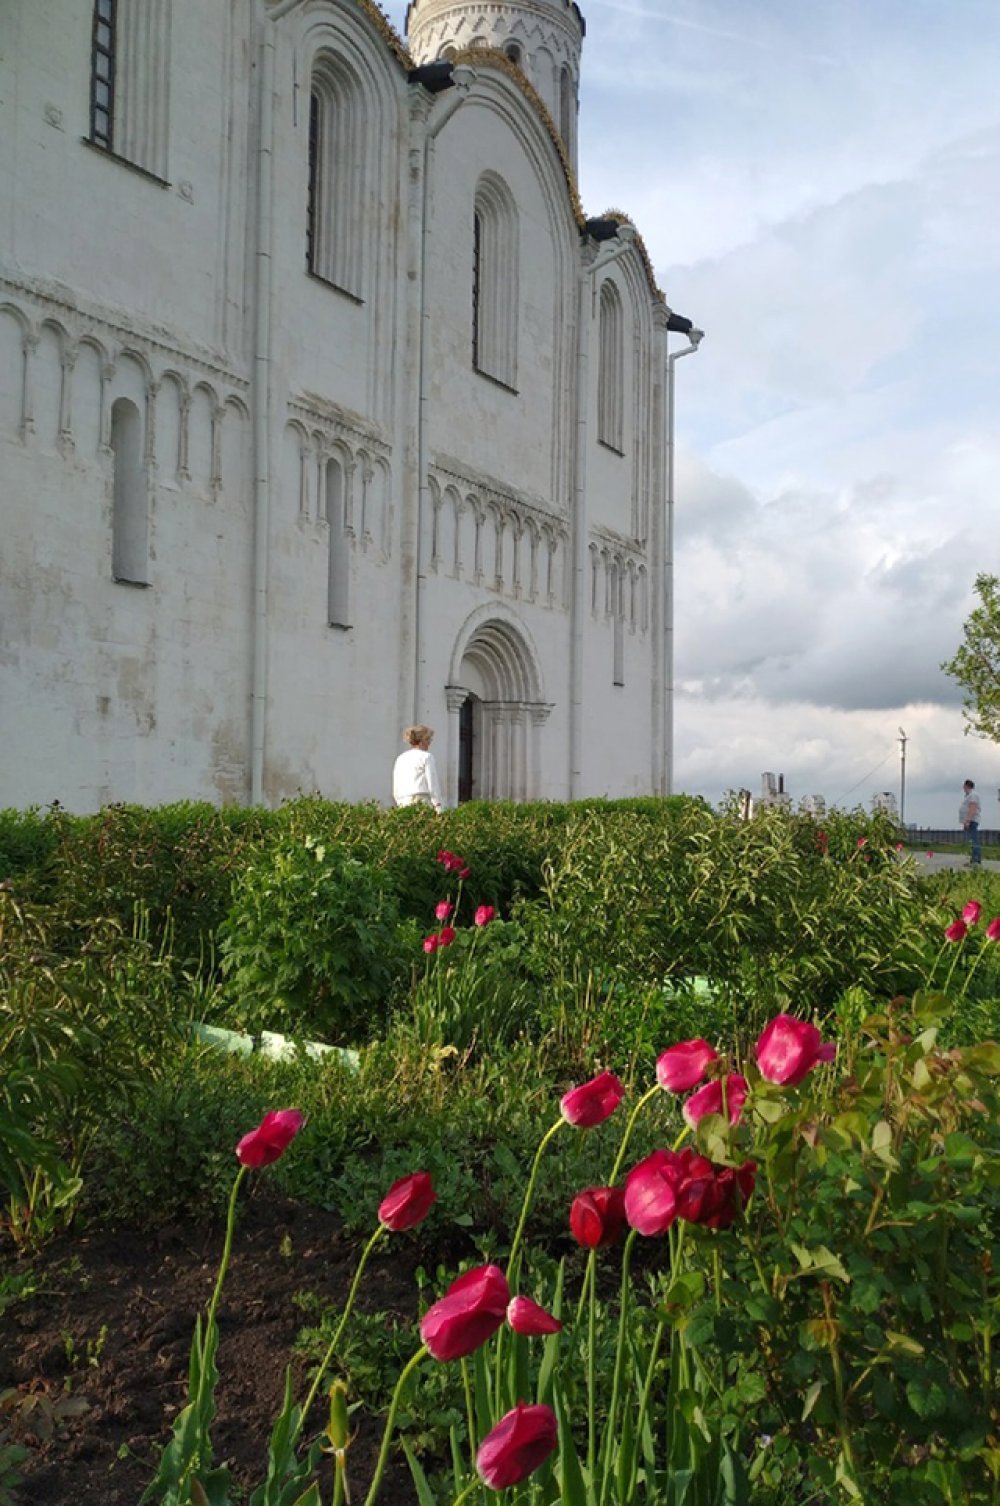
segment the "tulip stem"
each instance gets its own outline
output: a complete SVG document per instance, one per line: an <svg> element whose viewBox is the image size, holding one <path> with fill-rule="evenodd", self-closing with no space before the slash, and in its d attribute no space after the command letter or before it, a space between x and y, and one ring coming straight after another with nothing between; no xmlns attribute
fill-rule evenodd
<svg viewBox="0 0 1000 1506"><path fill-rule="evenodd" d="M453 1506L461 1506L471 1494L479 1486L480 1482L478 1479L473 1479L468 1486L463 1489L453 1502Z"/></svg>
<svg viewBox="0 0 1000 1506"><path fill-rule="evenodd" d="M307 1418L320 1386L332 1360L348 1319L351 1313L362 1275L369 1257L378 1241L385 1232L385 1225L379 1223L360 1257L341 1318L317 1371L303 1405L297 1424L292 1432L291 1441L293 1445Z"/></svg>
<svg viewBox="0 0 1000 1506"><path fill-rule="evenodd" d="M363 1506L372 1506L377 1497L386 1465L397 1413L405 1385L411 1373L429 1352L426 1345L421 1345L408 1362L401 1373L393 1394L374 1475Z"/></svg>
<svg viewBox="0 0 1000 1506"><path fill-rule="evenodd" d="M624 1354L626 1343L630 1287L629 1283L631 1257L637 1231L631 1228L625 1243L622 1259L622 1274L618 1331L611 1399L606 1430L607 1447L605 1456L599 1502L603 1506L609 1486L611 1467L616 1437L617 1416L624 1364Z"/></svg>
<svg viewBox="0 0 1000 1506"><path fill-rule="evenodd" d="M199 1373L195 1404L195 1413L200 1429L206 1388L208 1381L208 1368L205 1362L205 1357L216 1322L216 1316L221 1294L231 1257L238 1194L248 1170L247 1166L241 1165L233 1184L228 1204L226 1230L222 1254L213 1294L209 1305L199 1358ZM202 1462L199 1454L192 1462L193 1468L198 1468ZM198 1442L204 1443L204 1436Z"/></svg>
<svg viewBox="0 0 1000 1506"><path fill-rule="evenodd" d="M474 1463L477 1447L477 1433L472 1391L467 1362L464 1356L461 1361L461 1370L466 1404L469 1447L471 1457Z"/></svg>
<svg viewBox="0 0 1000 1506"><path fill-rule="evenodd" d="M526 1189L519 1220L507 1263L507 1274L508 1284L516 1278L516 1262L533 1196L542 1157L549 1142L567 1121L560 1117L549 1129L542 1138L537 1149Z"/></svg>
<svg viewBox="0 0 1000 1506"><path fill-rule="evenodd" d="M590 1282L588 1324L588 1346L587 1369L588 1399L588 1477L592 1491L595 1483L596 1457L596 1360L595 1356L596 1342L596 1252L592 1249L588 1262L593 1268L590 1273Z"/></svg>
<svg viewBox="0 0 1000 1506"><path fill-rule="evenodd" d="M208 1312L206 1333L214 1323L223 1285L231 1256L235 1224L235 1216L238 1193L247 1172L247 1166L241 1165L233 1184L228 1205L226 1230L222 1255L216 1282Z"/></svg>
<svg viewBox="0 0 1000 1506"><path fill-rule="evenodd" d="M654 1337L641 1397L636 1427L633 1463L630 1478L627 1500L631 1500L634 1493L637 1480L642 1444L642 1435L649 1403L655 1368L659 1353L660 1346L667 1328L667 1321L664 1317L658 1324Z"/></svg>
<svg viewBox="0 0 1000 1506"><path fill-rule="evenodd" d="M506 1274L509 1287L516 1282L517 1272L516 1265L542 1158L547 1145L566 1122L561 1116L544 1134L536 1151L522 1204L519 1220L508 1258ZM504 1331L502 1327L497 1336L495 1363L495 1391L498 1407L502 1394L502 1375L503 1339Z"/></svg>
<svg viewBox="0 0 1000 1506"><path fill-rule="evenodd" d="M628 1120L615 1162L609 1180L609 1185L613 1185L620 1171L635 1124L640 1112L648 1101L662 1091L657 1083L643 1095L635 1106Z"/></svg>

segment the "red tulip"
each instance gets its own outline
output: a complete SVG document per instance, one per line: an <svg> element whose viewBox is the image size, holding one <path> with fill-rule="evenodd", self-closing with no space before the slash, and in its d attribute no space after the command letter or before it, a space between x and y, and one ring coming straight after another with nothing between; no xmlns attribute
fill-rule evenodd
<svg viewBox="0 0 1000 1506"><path fill-rule="evenodd" d="M429 1308L420 1325L421 1336L432 1356L439 1361L446 1362L469 1355L489 1339L503 1324L510 1298L509 1287L504 1273L495 1265L486 1265L465 1273L450 1285L445 1295Z"/></svg>
<svg viewBox="0 0 1000 1506"><path fill-rule="evenodd" d="M904 850L904 842L897 842L895 845L895 851L900 852Z"/></svg>
<svg viewBox="0 0 1000 1506"><path fill-rule="evenodd" d="M471 869L466 866L458 868L458 878L463 881L468 879L471 875Z"/></svg>
<svg viewBox="0 0 1000 1506"><path fill-rule="evenodd" d="M431 954L437 950L439 945L439 940L437 934L431 934L424 938L422 944L425 953Z"/></svg>
<svg viewBox="0 0 1000 1506"><path fill-rule="evenodd" d="M798 1085L819 1061L831 1061L836 1057L836 1042L823 1043L819 1030L810 1023L798 1020L786 1014L779 1014L765 1028L757 1042L755 1050L757 1064L763 1077L772 1083L782 1086Z"/></svg>
<svg viewBox="0 0 1000 1506"><path fill-rule="evenodd" d="M507 1413L482 1441L477 1452L476 1467L482 1481L492 1490L499 1491L522 1481L535 1471L556 1448L558 1439L556 1416L549 1407L541 1404L529 1406L520 1401L513 1410Z"/></svg>
<svg viewBox="0 0 1000 1506"><path fill-rule="evenodd" d="M606 1247L616 1242L623 1232L626 1222L624 1189L616 1187L594 1187L581 1192L574 1198L570 1211L570 1228L574 1237L580 1244L593 1249Z"/></svg>
<svg viewBox="0 0 1000 1506"><path fill-rule="evenodd" d="M717 1080L706 1084L685 1101L682 1112L684 1118L692 1130L706 1114L723 1114L723 1084ZM729 1074L726 1080L725 1098L730 1123L735 1125L740 1120L748 1089L746 1079L738 1074Z"/></svg>
<svg viewBox="0 0 1000 1506"><path fill-rule="evenodd" d="M593 1127L603 1122L615 1111L624 1095L624 1088L617 1076L609 1071L605 1071L586 1083L570 1090L561 1098L560 1107L563 1117L572 1125L583 1128Z"/></svg>
<svg viewBox="0 0 1000 1506"><path fill-rule="evenodd" d="M982 909L982 905L977 900L972 900L966 903L962 913L962 920L970 927L976 925L981 917Z"/></svg>
<svg viewBox="0 0 1000 1506"><path fill-rule="evenodd" d="M295 1108L268 1112L258 1127L242 1137L236 1148L236 1154L243 1165L250 1168L257 1168L276 1162L288 1147L303 1125L305 1115Z"/></svg>
<svg viewBox="0 0 1000 1506"><path fill-rule="evenodd" d="M656 1076L660 1087L671 1092L683 1092L693 1087L704 1078L709 1063L718 1059L718 1053L702 1037L675 1044L662 1053L656 1064Z"/></svg>
<svg viewBox="0 0 1000 1506"><path fill-rule="evenodd" d="M681 1158L672 1151L657 1150L634 1167L626 1179L624 1202L626 1217L630 1226L646 1237L663 1235L674 1221L676 1215L677 1191L683 1176Z"/></svg>
<svg viewBox="0 0 1000 1506"><path fill-rule="evenodd" d="M474 919L475 925L479 927L487 926L495 917L495 909L492 905L479 905L475 912Z"/></svg>
<svg viewBox="0 0 1000 1506"><path fill-rule="evenodd" d="M437 854L436 860L443 865L447 872L451 872L461 870L464 866L464 859L451 852L450 850L440 850Z"/></svg>
<svg viewBox="0 0 1000 1506"><path fill-rule="evenodd" d="M454 941L456 934L455 928L451 926L444 926L438 934L437 939L439 947L447 947Z"/></svg>
<svg viewBox="0 0 1000 1506"><path fill-rule="evenodd" d="M965 939L968 933L968 927L962 919L957 919L945 928L944 934L947 941L957 943Z"/></svg>
<svg viewBox="0 0 1000 1506"><path fill-rule="evenodd" d="M509 1302L506 1315L510 1327L517 1333L528 1336L547 1335L560 1331L563 1324L535 1302L525 1296L515 1296Z"/></svg>
<svg viewBox="0 0 1000 1506"><path fill-rule="evenodd" d="M986 940L993 942L1000 940L1000 917L995 917L989 924L986 929Z"/></svg>
<svg viewBox="0 0 1000 1506"><path fill-rule="evenodd" d="M442 900L435 906L435 916L440 921L446 921L452 913L453 907L452 903L446 900Z"/></svg>
<svg viewBox="0 0 1000 1506"><path fill-rule="evenodd" d="M867 837L863 836L857 837L857 842L856 844L859 849L867 845Z"/></svg>
<svg viewBox="0 0 1000 1506"><path fill-rule="evenodd" d="M389 1190L379 1207L378 1216L381 1223L394 1232L400 1232L415 1226L426 1218L438 1196L433 1188L430 1175L425 1172L418 1172L397 1180Z"/></svg>
<svg viewBox="0 0 1000 1506"><path fill-rule="evenodd" d="M716 1229L727 1229L735 1220L753 1191L756 1172L755 1162L747 1161L738 1169L727 1167L719 1168L707 1163L709 1173L695 1176L681 1185L677 1197L677 1216L689 1222Z"/></svg>

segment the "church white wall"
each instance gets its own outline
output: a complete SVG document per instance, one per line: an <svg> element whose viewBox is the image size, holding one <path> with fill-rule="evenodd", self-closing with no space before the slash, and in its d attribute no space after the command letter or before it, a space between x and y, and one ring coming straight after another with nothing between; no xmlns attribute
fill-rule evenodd
<svg viewBox="0 0 1000 1506"><path fill-rule="evenodd" d="M0 803L28 804L57 798L77 810L115 799L181 798L239 799L244 791L247 661L243 631L249 587L249 537L245 482L248 466L248 419L241 397L212 388L206 377L193 393L166 370L164 355L102 343L89 326L81 334L69 310L62 325L51 310L9 301L0 311L0 350L5 378L0 437L4 546L0 559L4 650L0 663L3 757L0 761ZM149 522L148 586L117 583L112 577L112 507L114 459L108 446L109 412L119 397L133 402L141 416ZM29 361L17 363L17 347L29 330Z"/></svg>
<svg viewBox="0 0 1000 1506"><path fill-rule="evenodd" d="M452 90L423 103L369 17L340 1L299 7L274 28L273 134L264 145L274 184L273 214L262 228L255 221L260 7L252 0L173 5L165 188L80 141L89 126L90 9L61 0L45 8L18 6L0 15L0 189L14 213L0 225L0 805L60 800L80 811L110 800L247 799L251 786L255 512L265 499L267 576L263 796L272 803L306 789L345 799L385 798L402 725L415 717L436 726L438 760L452 759L463 644L495 625L521 647L509 704L491 733L523 748L509 763L510 788L555 799L570 793L570 685L578 415L576 387L581 241L562 170L545 128L508 75L483 67L428 153L428 241L421 255L423 118L450 105ZM628 315L624 459L596 445L596 323L591 330L582 529L589 573L580 610L583 653L583 745L579 793L620 794L650 789L652 637L648 542L650 295L637 255L614 263ZM307 276L305 257L310 67L324 48L354 71L367 115L360 227L367 248L354 297ZM517 208L519 262L515 391L472 370L472 206L482 172L502 178ZM145 585L113 580L112 406L127 398L137 414L148 525ZM263 266L272 278L265 352L255 277ZM465 664L471 688L482 687L476 654ZM614 686L616 632L626 685ZM418 333L427 338L421 395Z"/></svg>
<svg viewBox="0 0 1000 1506"><path fill-rule="evenodd" d="M238 112L245 121L247 96L246 37L231 36L225 6L205 7L197 27L183 24L179 13L171 30L167 183L159 183L81 142L89 131L89 71L91 20L89 6L58 0L50 5L9 7L6 24L16 36L6 66L12 79L3 92L15 100L13 127L0 149L9 162L16 153L16 191L6 202L12 218L4 237L10 260L43 286L49 281L85 292L106 306L156 326L181 319L202 344L213 344L219 331L218 307L228 285L213 257L219 234L220 207L244 220L245 205L228 206L229 181L246 182L246 161L239 155L246 131L231 140L220 97L220 80L233 72ZM239 69L230 54L245 59Z"/></svg>
<svg viewBox="0 0 1000 1506"><path fill-rule="evenodd" d="M428 439L433 453L447 455L536 499L544 506L566 511L569 486L568 449L571 421L566 400L571 334L576 315L573 257L575 232L566 201L551 204L551 184L543 184L516 123L500 116L496 99L471 96L445 126L435 146L426 297L432 312L429 326L431 417ZM516 392L510 392L472 368L473 212L477 182L486 170L499 175L516 204L519 250ZM516 110L517 91L511 87L505 93Z"/></svg>

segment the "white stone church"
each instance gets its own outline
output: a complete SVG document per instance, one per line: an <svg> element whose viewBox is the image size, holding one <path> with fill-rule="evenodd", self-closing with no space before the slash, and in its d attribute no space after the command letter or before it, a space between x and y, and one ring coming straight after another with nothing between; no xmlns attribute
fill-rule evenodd
<svg viewBox="0 0 1000 1506"><path fill-rule="evenodd" d="M386 798L404 724L431 723L446 800L666 793L671 781L671 532L668 501L667 326L683 329L657 290L642 242L622 214L586 219L575 188L582 15L572 0L412 0L405 45L371 0L6 0L0 7L0 806L59 801L80 812L114 800L278 801L301 790L340 799Z"/></svg>

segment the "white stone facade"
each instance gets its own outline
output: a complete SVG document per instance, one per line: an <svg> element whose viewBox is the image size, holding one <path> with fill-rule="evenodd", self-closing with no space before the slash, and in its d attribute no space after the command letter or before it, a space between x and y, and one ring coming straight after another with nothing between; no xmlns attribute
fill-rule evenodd
<svg viewBox="0 0 1000 1506"><path fill-rule="evenodd" d="M300 790L385 801L404 724L429 722L447 796L525 799L666 792L670 786L665 407L666 308L631 226L583 219L573 180L582 18L566 0L414 0L411 56L368 0L53 0L0 8L0 806L60 801L78 811L112 800L277 801Z"/></svg>

